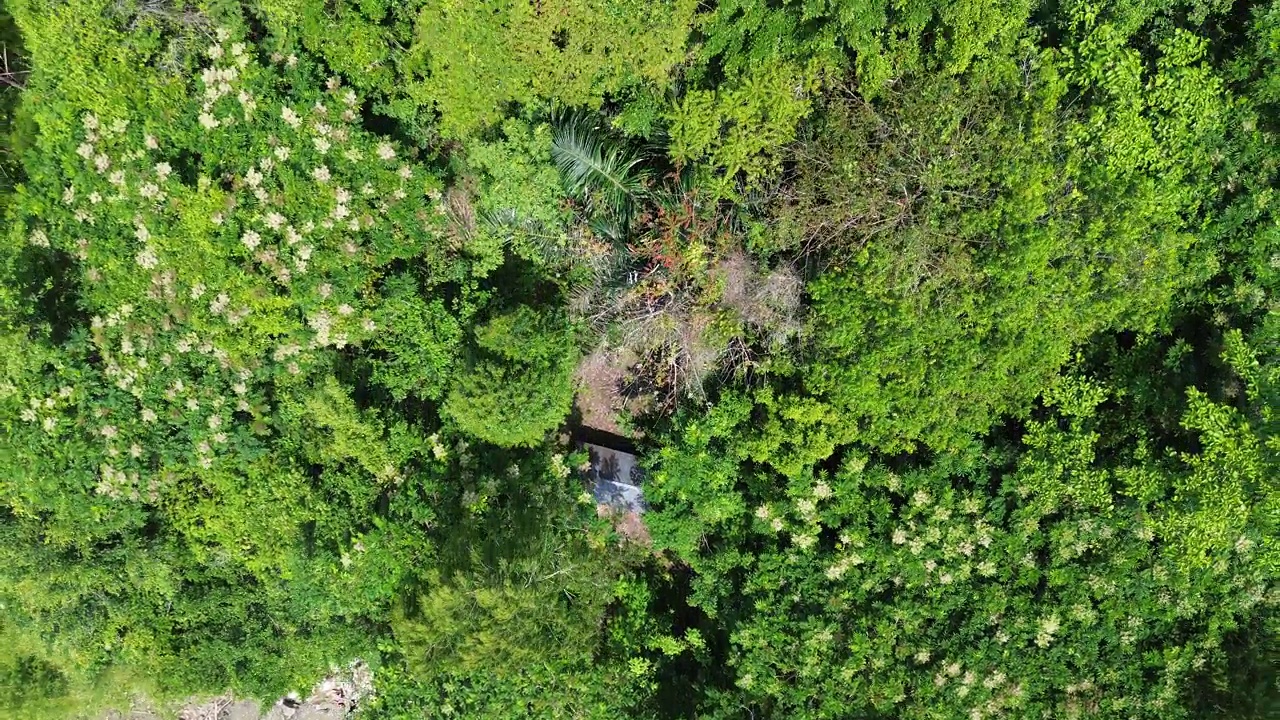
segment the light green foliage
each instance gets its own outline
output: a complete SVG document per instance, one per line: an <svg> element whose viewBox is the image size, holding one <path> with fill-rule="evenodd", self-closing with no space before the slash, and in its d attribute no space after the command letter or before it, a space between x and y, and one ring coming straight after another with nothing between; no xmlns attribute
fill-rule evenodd
<svg viewBox="0 0 1280 720"><path fill-rule="evenodd" d="M1021 493L1033 496L1041 514L1047 515L1065 506L1111 513L1118 495L1150 512L1152 530L1164 537L1169 564L1187 574L1202 572L1239 542L1252 544L1247 529L1260 523L1252 508L1270 495L1272 482L1257 432L1237 410L1214 402L1196 388L1187 389L1187 410L1182 422L1185 429L1196 433L1200 446L1199 452L1173 452L1168 462L1101 467L1096 449L1100 436L1093 428L1096 408L1107 396L1102 388L1071 378L1046 394L1046 402L1057 407L1070 422L1064 432L1057 419L1030 423L1025 441L1033 450L1026 455L1014 480ZM1147 452L1141 449L1136 459L1143 459Z"/></svg>
<svg viewBox="0 0 1280 720"><path fill-rule="evenodd" d="M681 60L695 5L689 0L638 2L631 0L488 0L462 3L449 0L429 0L420 13L412 52L414 67L420 74L420 92L439 111L441 132L448 137L465 137L499 121L508 103L598 107L605 96L642 85L668 87L675 64Z"/></svg>
<svg viewBox="0 0 1280 720"><path fill-rule="evenodd" d="M831 270L811 286L821 350L807 380L873 443L899 447L920 439L941 448L986 427L1000 414L1019 413L1086 337L1110 327L1153 328L1181 288L1202 278L1203 267L1183 263L1193 239L1186 226L1200 205L1229 105L1216 78L1199 60L1197 40L1177 32L1164 47L1155 76L1144 78L1134 52L1120 46L1105 28L1090 31L1081 48L1103 47L1093 59L1063 63L1044 53L975 67L971 79L931 81L879 113L854 101L835 106L824 130L798 158L832 157L833 163L818 165L780 212L792 243L832 253ZM1062 135L1063 93L1088 93L1097 100Z"/></svg>
<svg viewBox="0 0 1280 720"><path fill-rule="evenodd" d="M479 210L494 220L501 220L507 217L544 228L543 232L555 232L563 226L566 216L562 201L560 178L552 161L553 133L548 123L533 125L510 118L502 124L502 138L493 142L475 141L468 144L466 155L467 168L480 177Z"/></svg>
<svg viewBox="0 0 1280 720"><path fill-rule="evenodd" d="M678 162L705 161L730 183L742 172L748 184L758 183L767 175L778 170L779 161L774 150L792 141L799 122L810 113L810 99L815 81L786 64L753 71L742 79L739 85L713 90L690 90L670 112L670 154ZM732 191L732 184L720 189L721 194L728 196Z"/></svg>
<svg viewBox="0 0 1280 720"><path fill-rule="evenodd" d="M692 599L716 617L729 618L729 657L742 703L790 717L842 717L849 713L888 713L903 718L1004 714L1071 717L1095 713L1189 718L1185 681L1206 664L1225 662L1224 633L1270 604L1268 555L1258 542L1272 524L1261 512L1275 464L1265 466L1252 429L1237 420L1205 433L1206 415L1224 420L1234 412L1209 402L1194 402L1186 423L1201 432L1204 452L1179 455L1174 465L1125 459L1098 477L1086 423L1101 395L1080 382L1057 392L1054 402L1078 422L1052 416L1028 432L1028 448L1012 472L1001 471L1002 456L977 447L939 455L925 468L899 473L849 451L837 471L781 479L742 463L735 423L749 422L742 406L718 407L709 418L682 422L682 434L663 451L647 491L663 510L650 523L658 543L686 557L697 573ZM1138 475L1149 476L1156 490L1136 496L1106 478Z"/></svg>
<svg viewBox="0 0 1280 720"><path fill-rule="evenodd" d="M932 3L855 2L848 0L801 0L774 4L760 0L731 0L714 4L699 20L705 40L698 50L699 62L690 73L692 81L713 87L690 89L671 111L671 153L677 160L705 160L721 174L720 193L732 193L735 176L742 172L749 187L778 168L776 149L794 139L798 123L810 113L812 96L822 88L840 84L839 75L852 67L862 95L876 97L890 82L909 72L923 70L959 73L996 48L1006 47L1017 37L1032 6L1024 2ZM921 53L924 44L932 45L931 52Z"/></svg>
<svg viewBox="0 0 1280 720"><path fill-rule="evenodd" d="M1067 330L1093 317L1061 302L1061 293L1083 289L1060 258L1072 245L1042 219L1060 207L1065 181L1055 167L1052 111L1061 88L1052 65L1032 57L1025 60L1040 71L1028 89L1012 85L1015 65L993 65L967 85L945 78L902 97L911 104L887 117L855 102L832 108L831 119L809 154L830 154L832 168L800 183L796 200L781 211L783 230L795 243L846 255L810 288L815 300L815 329L825 347L809 375L813 388L827 393L847 419L867 418L856 426L876 443L923 436L933 428L978 429L989 420L988 407L1008 412L1013 398L1029 399L1066 358L1074 339L1094 329ZM1080 273L1092 273L1088 262L1075 265ZM1009 114L1007 102L1028 115Z"/></svg>
<svg viewBox="0 0 1280 720"><path fill-rule="evenodd" d="M845 0L805 0L773 6L759 0L732 0L718 4L704 22L709 41L702 51L705 57L723 56L727 73L742 76L749 67L768 64L769 60L781 59L813 65L830 72L845 60L844 54L854 55L874 94L878 84L902 72L928 65L950 72L964 71L973 60L1015 37L1031 6L1016 2L982 2L958 4L921 2L892 5L888 3L856 3ZM948 30L934 52L922 56L920 44L931 21Z"/></svg>

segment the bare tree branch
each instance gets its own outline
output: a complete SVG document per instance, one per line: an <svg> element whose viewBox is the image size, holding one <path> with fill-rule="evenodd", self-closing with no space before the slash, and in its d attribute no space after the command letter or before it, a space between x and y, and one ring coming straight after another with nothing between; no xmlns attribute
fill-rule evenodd
<svg viewBox="0 0 1280 720"><path fill-rule="evenodd" d="M11 65L7 45L0 45L0 63L2 63L2 69L0 69L0 85L2 85L20 90L25 88L26 77L30 74L30 70L16 69Z"/></svg>

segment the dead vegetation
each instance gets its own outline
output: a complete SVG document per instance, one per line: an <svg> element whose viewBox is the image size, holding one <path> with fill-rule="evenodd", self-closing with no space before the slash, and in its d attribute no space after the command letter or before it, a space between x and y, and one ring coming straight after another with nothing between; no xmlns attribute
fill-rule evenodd
<svg viewBox="0 0 1280 720"><path fill-rule="evenodd" d="M648 547L652 545L652 540L649 532L640 514L634 511L626 511L613 508L606 504L597 504L597 516L611 519L615 531L623 541Z"/></svg>
<svg viewBox="0 0 1280 720"><path fill-rule="evenodd" d="M634 406L622 393L629 369L638 361L638 357L629 351L617 350L603 342L583 358L577 369L577 381L578 385L577 406L582 416L581 421L583 425L619 435L627 434L625 429L619 424L619 418L633 414Z"/></svg>
<svg viewBox="0 0 1280 720"><path fill-rule="evenodd" d="M603 429L616 428L616 420L606 420L602 415L626 411L633 414L641 402L648 411L669 412L680 398L702 399L709 378L739 376L754 373L763 350L779 348L800 332L802 281L797 272L787 264L765 271L743 250L734 248L699 273L682 272L657 262L640 271L628 269L625 262L602 263L609 268L578 288L572 297L572 309L599 334L599 345L583 360L578 373L583 389L579 400L584 416Z"/></svg>

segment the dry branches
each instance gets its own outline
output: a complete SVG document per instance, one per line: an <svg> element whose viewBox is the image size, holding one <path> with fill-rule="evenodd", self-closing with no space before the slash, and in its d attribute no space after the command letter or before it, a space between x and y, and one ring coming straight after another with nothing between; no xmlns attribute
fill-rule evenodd
<svg viewBox="0 0 1280 720"><path fill-rule="evenodd" d="M0 62L2 66L0 70L0 85L20 90L25 89L26 78L30 74L30 70L16 68L11 62L9 51L6 45L0 45ZM20 61L20 57L15 56L14 61Z"/></svg>

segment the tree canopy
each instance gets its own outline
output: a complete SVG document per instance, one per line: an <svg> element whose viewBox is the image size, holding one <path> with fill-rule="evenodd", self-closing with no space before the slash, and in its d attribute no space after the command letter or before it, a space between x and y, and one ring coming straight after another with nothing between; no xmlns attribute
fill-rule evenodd
<svg viewBox="0 0 1280 720"><path fill-rule="evenodd" d="M0 719L68 720L145 706L176 718L185 702L223 693L273 702L358 659L372 668L373 691L352 709L355 718L795 719L1112 718L1255 720L1280 714L1280 144L1280 2L735 0L360 0L14 0L0 9ZM634 516L595 501L583 437L594 430L625 435L641 459L646 512Z"/></svg>

